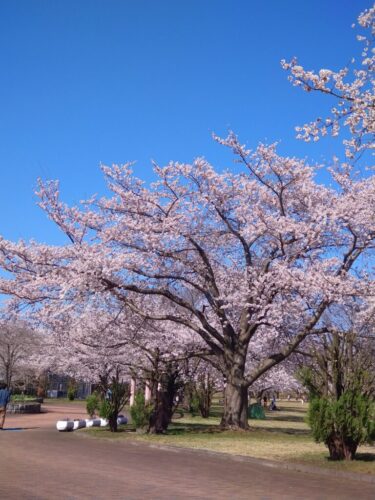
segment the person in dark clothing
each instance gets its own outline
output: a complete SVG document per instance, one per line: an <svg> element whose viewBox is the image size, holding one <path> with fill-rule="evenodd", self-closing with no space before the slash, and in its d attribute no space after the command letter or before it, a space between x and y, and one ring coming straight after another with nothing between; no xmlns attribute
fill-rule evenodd
<svg viewBox="0 0 375 500"><path fill-rule="evenodd" d="M276 402L276 398L274 394L271 401L270 408L268 408L272 411L278 410L277 409Z"/></svg>
<svg viewBox="0 0 375 500"><path fill-rule="evenodd" d="M7 387L5 384L0 384L0 430L2 430L4 425L5 418L6 412L6 408L11 396L11 392Z"/></svg>

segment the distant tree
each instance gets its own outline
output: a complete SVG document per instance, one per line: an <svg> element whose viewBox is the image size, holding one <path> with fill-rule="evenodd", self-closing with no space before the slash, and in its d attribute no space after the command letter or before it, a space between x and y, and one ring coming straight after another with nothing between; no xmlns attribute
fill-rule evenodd
<svg viewBox="0 0 375 500"><path fill-rule="evenodd" d="M375 397L375 332L374 310L373 306L360 305L355 302L347 305L332 306L322 320L326 331L310 342L304 352L300 351L303 356L300 361L301 367L299 371L300 378L312 396L317 395L332 398L336 400L346 391L359 388L363 396Z"/></svg>
<svg viewBox="0 0 375 500"><path fill-rule="evenodd" d="M353 459L359 444L375 440L375 408L374 404L375 386L375 342L373 312L372 308L360 309L358 305L354 304L350 306L332 308L329 316L325 318L327 332L312 343L309 351L305 353L300 374L301 380L309 392L311 401L308 416L309 422L316 440L325 442L329 450L331 458L336 460Z"/></svg>
<svg viewBox="0 0 375 500"><path fill-rule="evenodd" d="M184 391L184 406L194 415L199 413L201 417L206 418L210 417L210 412L213 396L216 391L223 391L224 385L223 373L213 366L207 358L202 358L197 357L189 359L185 366L185 371L184 376L185 380Z"/></svg>
<svg viewBox="0 0 375 500"><path fill-rule="evenodd" d="M24 323L4 319L0 321L0 380L2 378L9 387L16 381L23 381L28 377L36 377L39 373L41 368L38 358L42 348L42 340L40 335Z"/></svg>

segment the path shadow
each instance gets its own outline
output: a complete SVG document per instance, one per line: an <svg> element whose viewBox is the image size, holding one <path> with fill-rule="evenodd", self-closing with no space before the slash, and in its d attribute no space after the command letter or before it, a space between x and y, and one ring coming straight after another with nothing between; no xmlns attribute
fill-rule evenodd
<svg viewBox="0 0 375 500"><path fill-rule="evenodd" d="M35 426L33 427L11 427L3 428L3 431L20 431L27 430L38 429L41 427Z"/></svg>

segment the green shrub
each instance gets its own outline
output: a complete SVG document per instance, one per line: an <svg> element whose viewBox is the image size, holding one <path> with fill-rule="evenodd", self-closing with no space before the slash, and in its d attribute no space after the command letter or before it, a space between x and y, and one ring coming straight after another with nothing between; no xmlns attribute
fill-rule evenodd
<svg viewBox="0 0 375 500"><path fill-rule="evenodd" d="M199 415L200 411L200 399L195 389L192 394L190 402L189 409L190 412L192 417Z"/></svg>
<svg viewBox="0 0 375 500"><path fill-rule="evenodd" d="M76 396L76 392L75 388L71 387L69 387L67 392L67 396L70 401L72 401L74 400Z"/></svg>
<svg viewBox="0 0 375 500"><path fill-rule="evenodd" d="M16 394L11 396L11 401L16 402L22 402L35 401L35 397L33 396L29 396L21 394Z"/></svg>
<svg viewBox="0 0 375 500"><path fill-rule="evenodd" d="M91 419L92 418L93 418L100 405L100 400L97 394L95 393L94 393L86 397L86 408L87 412Z"/></svg>
<svg viewBox="0 0 375 500"><path fill-rule="evenodd" d="M111 417L112 413L112 408L110 402L107 400L105 399L101 401L99 407L99 416L104 419L108 419Z"/></svg>
<svg viewBox="0 0 375 500"><path fill-rule="evenodd" d="M328 448L330 453L330 458L334 460L341 460L345 459L350 460L354 458L358 445L365 443L371 443L375 438L374 404L369 398L354 391L345 391L337 401L331 400L327 398L315 398L311 401L307 417L307 421L312 430L312 434L317 442L324 442Z"/></svg>
<svg viewBox="0 0 375 500"><path fill-rule="evenodd" d="M152 413L153 409L153 405L145 402L144 394L140 391L138 391L135 396L134 403L130 408L130 412L133 424L135 425L136 429L146 429L149 425L150 417Z"/></svg>

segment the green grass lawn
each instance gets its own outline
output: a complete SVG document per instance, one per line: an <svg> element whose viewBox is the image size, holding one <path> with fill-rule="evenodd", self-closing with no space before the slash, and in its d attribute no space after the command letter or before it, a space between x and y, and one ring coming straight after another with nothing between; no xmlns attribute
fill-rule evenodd
<svg viewBox="0 0 375 500"><path fill-rule="evenodd" d="M242 432L220 431L219 426L221 409L218 404L213 407L212 416L208 419L186 415L173 421L165 435L141 435L129 431L133 428L129 425L124 427L116 435L103 428L88 429L83 432L95 437L125 440L131 439L157 445L199 449L257 458L306 464L339 470L375 474L375 446L364 446L359 449L357 460L350 462L332 462L327 459L328 453L325 445L315 443L308 427L304 420L306 414L307 406L299 403L286 401L278 403L281 411L271 412L266 411L266 420L249 420L250 430Z"/></svg>

